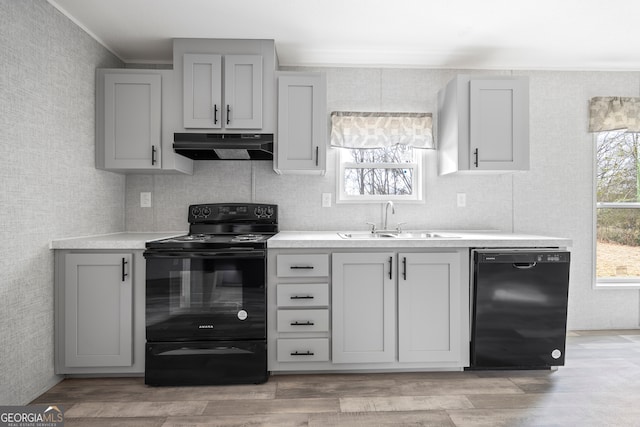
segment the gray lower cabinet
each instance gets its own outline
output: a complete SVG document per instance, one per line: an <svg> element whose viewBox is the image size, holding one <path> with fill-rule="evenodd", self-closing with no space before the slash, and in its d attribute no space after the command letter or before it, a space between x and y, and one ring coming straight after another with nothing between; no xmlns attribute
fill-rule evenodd
<svg viewBox="0 0 640 427"><path fill-rule="evenodd" d="M409 366L413 363L449 366L468 366L468 289L467 250L447 252L398 252L332 253L332 305L333 333L332 362L337 363L363 363L398 362L396 367Z"/></svg>
<svg viewBox="0 0 640 427"><path fill-rule="evenodd" d="M144 373L144 261L141 251L114 252L84 251L56 251L55 316L55 359L56 374Z"/></svg>
<svg viewBox="0 0 640 427"><path fill-rule="evenodd" d="M395 320L396 306L396 271L394 267L395 253L391 252L382 253L333 253L332 258L332 316L333 322L332 345L332 362L337 363L360 363L393 362L396 357L396 324Z"/></svg>
<svg viewBox="0 0 640 427"><path fill-rule="evenodd" d="M460 301L467 301L468 287L464 289L460 269L462 260L457 252L449 253L398 253L398 260L398 358L399 362L455 362L464 359L465 351L461 338L465 333L462 323L463 315L467 313Z"/></svg>
<svg viewBox="0 0 640 427"><path fill-rule="evenodd" d="M337 249L270 249L268 256L268 316L269 368L272 372L299 371L323 371L460 369L469 365L469 250L465 248L420 249L410 248L386 251L355 248L351 250Z"/></svg>
<svg viewBox="0 0 640 427"><path fill-rule="evenodd" d="M330 362L330 290L329 275L330 255L327 251L311 250L270 250L268 254L268 281L267 288L268 311L267 316L268 334L268 365L270 371L305 371L326 369Z"/></svg>

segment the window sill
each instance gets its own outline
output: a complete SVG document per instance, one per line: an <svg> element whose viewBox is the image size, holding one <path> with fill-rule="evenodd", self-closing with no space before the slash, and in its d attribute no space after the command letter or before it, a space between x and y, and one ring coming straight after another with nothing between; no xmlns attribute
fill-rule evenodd
<svg viewBox="0 0 640 427"><path fill-rule="evenodd" d="M623 279L615 280L617 279L596 280L595 284L594 289L599 290L640 290L640 278L637 279Z"/></svg>

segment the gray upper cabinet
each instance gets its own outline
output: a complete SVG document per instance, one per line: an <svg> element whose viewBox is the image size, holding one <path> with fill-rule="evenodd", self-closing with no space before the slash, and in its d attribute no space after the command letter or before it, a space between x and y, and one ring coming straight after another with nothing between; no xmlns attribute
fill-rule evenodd
<svg viewBox="0 0 640 427"><path fill-rule="evenodd" d="M287 73L283 72L278 74L278 139L275 171L283 174L324 174L326 170L326 135L327 131L326 82L325 74L319 73Z"/></svg>
<svg viewBox="0 0 640 427"><path fill-rule="evenodd" d="M445 174L459 172L487 171L520 171L529 169L529 98L528 77L459 75L438 93L438 142L439 174Z"/></svg>
<svg viewBox="0 0 640 427"><path fill-rule="evenodd" d="M161 91L162 85L161 76L157 74L131 74L113 73L104 75L104 133L105 169L132 168L156 169L160 168L161 128Z"/></svg>
<svg viewBox="0 0 640 427"><path fill-rule="evenodd" d="M211 54L185 54L183 64L184 68L183 89L183 122L185 128L222 128L222 56Z"/></svg>
<svg viewBox="0 0 640 427"><path fill-rule="evenodd" d="M183 123L185 128L234 129L262 129L262 106L263 82L262 55L229 55L207 54L183 54Z"/></svg>
<svg viewBox="0 0 640 427"><path fill-rule="evenodd" d="M275 133L276 121L275 71L277 67L274 40L224 39L173 39L173 51L175 79L174 96L181 101L172 106L175 115L183 119L172 128L172 132L192 132L203 130L213 133Z"/></svg>
<svg viewBox="0 0 640 427"><path fill-rule="evenodd" d="M96 108L96 168L126 173L165 171L192 173L193 167L192 161L174 153L172 147L173 139L169 132L171 120L165 113L169 110L168 106L172 101L172 70L98 69L97 73Z"/></svg>

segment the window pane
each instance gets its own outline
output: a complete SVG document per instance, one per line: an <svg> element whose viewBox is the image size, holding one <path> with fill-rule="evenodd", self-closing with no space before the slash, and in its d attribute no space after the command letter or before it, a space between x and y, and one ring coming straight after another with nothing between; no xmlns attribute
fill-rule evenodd
<svg viewBox="0 0 640 427"><path fill-rule="evenodd" d="M389 168L345 168L344 175L344 182L345 194L350 196L361 195L411 195L413 186L413 169Z"/></svg>
<svg viewBox="0 0 640 427"><path fill-rule="evenodd" d="M597 202L635 202L640 200L638 182L639 178L638 173L638 146L640 139L640 133L628 133L620 131L598 133L596 157L597 165Z"/></svg>
<svg viewBox="0 0 640 427"><path fill-rule="evenodd" d="M599 208L597 212L597 237L596 274L597 278L614 277L640 277L640 209L629 209L619 208L615 209Z"/></svg>
<svg viewBox="0 0 640 427"><path fill-rule="evenodd" d="M414 157L413 148L402 145L396 145L391 147L371 149L349 149L351 155L351 159L346 161L358 163L410 163L414 162Z"/></svg>
<svg viewBox="0 0 640 427"><path fill-rule="evenodd" d="M606 202L619 204L640 202L640 177L638 173L640 134L621 131L610 131L597 134L596 168L597 201L605 205L597 209L596 274L596 278L640 278L640 209L632 207L607 207Z"/></svg>

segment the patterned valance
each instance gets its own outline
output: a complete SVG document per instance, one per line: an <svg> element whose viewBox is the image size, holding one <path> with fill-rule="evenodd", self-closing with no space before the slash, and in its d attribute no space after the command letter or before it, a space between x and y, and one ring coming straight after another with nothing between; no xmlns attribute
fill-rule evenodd
<svg viewBox="0 0 640 427"><path fill-rule="evenodd" d="M392 146L398 144L411 146L415 148L435 149L432 132L432 113L392 113L370 112L331 112L331 119L332 126L331 133L331 145L336 147L357 148L380 148Z"/></svg>
<svg viewBox="0 0 640 427"><path fill-rule="evenodd" d="M617 130L625 129L632 132L640 132L640 98L626 97L595 97L590 100L589 113L589 131L593 132Z"/></svg>

